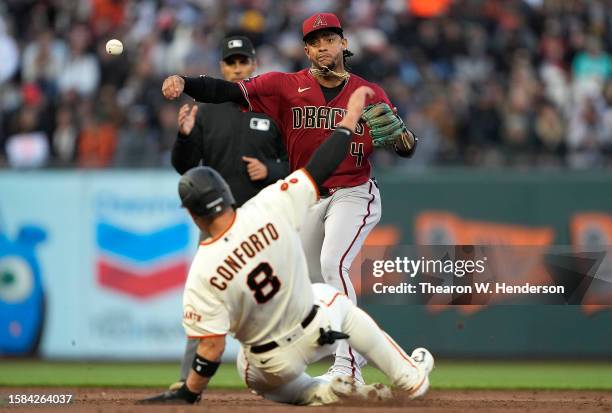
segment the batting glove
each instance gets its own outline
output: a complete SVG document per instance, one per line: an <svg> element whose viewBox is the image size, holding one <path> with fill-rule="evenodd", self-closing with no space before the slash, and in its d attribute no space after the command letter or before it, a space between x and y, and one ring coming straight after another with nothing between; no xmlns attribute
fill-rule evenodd
<svg viewBox="0 0 612 413"><path fill-rule="evenodd" d="M142 404L193 404L199 401L201 397L201 394L195 393L190 391L187 387L185 383L183 383L182 387L176 390L169 390L165 392L155 396L141 400L137 403Z"/></svg>

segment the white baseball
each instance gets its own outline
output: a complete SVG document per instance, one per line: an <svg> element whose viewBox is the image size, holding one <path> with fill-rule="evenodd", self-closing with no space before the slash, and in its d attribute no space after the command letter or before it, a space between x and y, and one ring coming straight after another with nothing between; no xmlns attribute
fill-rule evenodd
<svg viewBox="0 0 612 413"><path fill-rule="evenodd" d="M123 46L122 42L116 39L110 39L106 44L106 51L108 54L115 55L119 55L121 54L123 50Z"/></svg>

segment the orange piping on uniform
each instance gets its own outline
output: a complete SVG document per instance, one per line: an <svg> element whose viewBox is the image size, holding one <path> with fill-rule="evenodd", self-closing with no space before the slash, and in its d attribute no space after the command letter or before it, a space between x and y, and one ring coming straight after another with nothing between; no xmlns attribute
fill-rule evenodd
<svg viewBox="0 0 612 413"><path fill-rule="evenodd" d="M336 299L339 296L344 295L343 293L337 292L329 303L325 303L323 300L319 300L327 307L330 307Z"/></svg>

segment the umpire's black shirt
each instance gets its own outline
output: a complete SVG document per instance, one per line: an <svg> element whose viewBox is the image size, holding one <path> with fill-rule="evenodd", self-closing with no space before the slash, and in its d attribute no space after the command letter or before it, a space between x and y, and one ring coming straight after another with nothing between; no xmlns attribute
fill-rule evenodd
<svg viewBox="0 0 612 413"><path fill-rule="evenodd" d="M220 104L200 104L194 127L188 136L179 133L172 150L172 166L181 174L201 163L217 170L230 186L238 206L240 206L259 192L264 187L288 175L289 169L286 151L279 131L270 117L261 113L243 112L237 104L228 102ZM250 181L246 165L241 156L255 157L267 166L268 174L266 180Z"/></svg>

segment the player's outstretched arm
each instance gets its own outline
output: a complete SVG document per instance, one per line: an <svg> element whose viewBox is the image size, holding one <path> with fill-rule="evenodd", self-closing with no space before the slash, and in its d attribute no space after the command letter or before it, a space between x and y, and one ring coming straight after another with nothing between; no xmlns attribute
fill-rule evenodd
<svg viewBox="0 0 612 413"><path fill-rule="evenodd" d="M347 155L353 133L361 116L365 104L366 98L374 96L374 91L370 88L366 86L361 86L353 92L347 105L347 113L330 137L316 150L305 168L318 186L321 186L337 168Z"/></svg>
<svg viewBox="0 0 612 413"><path fill-rule="evenodd" d="M205 390L210 380L215 373L220 364L221 357L225 348L225 335L220 336L212 336L200 340L193 363L185 384L190 391L199 394Z"/></svg>
<svg viewBox="0 0 612 413"><path fill-rule="evenodd" d="M140 404L193 404L200 400L201 394L206 388L210 380L215 373L220 364L221 357L225 348L225 335L221 336L211 336L200 340L192 366L191 370L186 381L180 389L167 391L159 395L139 401Z"/></svg>
<svg viewBox="0 0 612 413"><path fill-rule="evenodd" d="M237 83L227 81L206 76L194 77L186 77L173 75L166 78L162 85L162 93L166 99L173 100L179 98L183 92L197 101L207 103L216 103L233 102L247 107L249 103L245 100L240 88Z"/></svg>

